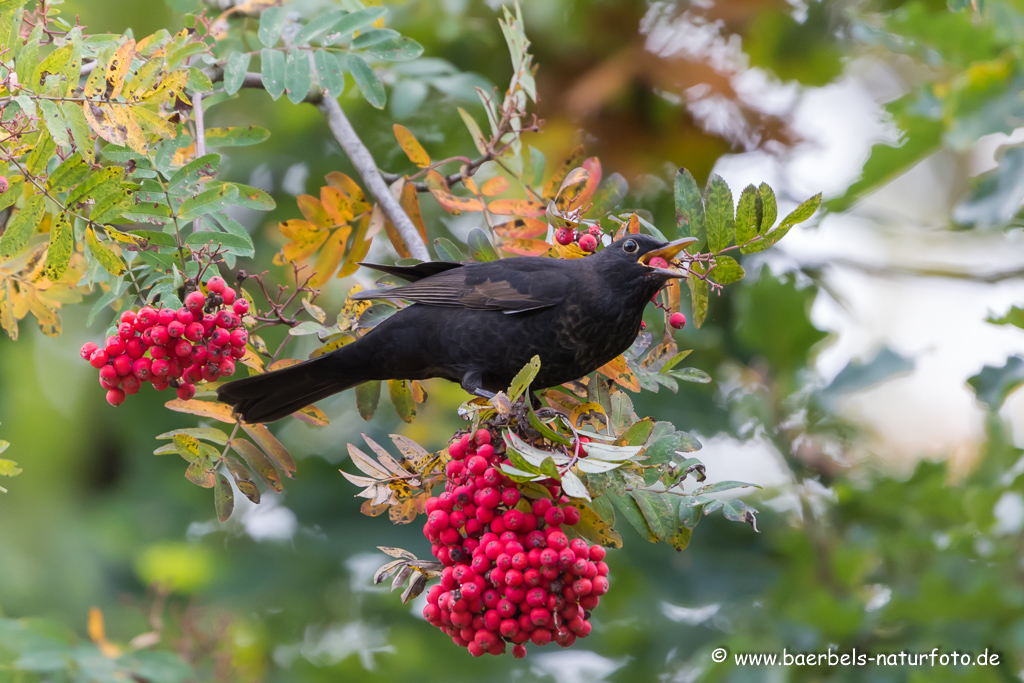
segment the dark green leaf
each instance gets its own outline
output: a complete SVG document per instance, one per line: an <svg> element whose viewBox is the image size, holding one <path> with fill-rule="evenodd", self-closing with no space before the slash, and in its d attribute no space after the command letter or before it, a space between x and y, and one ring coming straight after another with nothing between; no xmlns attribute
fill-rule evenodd
<svg viewBox="0 0 1024 683"><path fill-rule="evenodd" d="M774 245L787 234L792 227L809 219L818 209L821 203L822 194L820 193L805 201L783 219L777 228L766 234L765 238L769 245Z"/></svg>
<svg viewBox="0 0 1024 683"><path fill-rule="evenodd" d="M745 271L735 259L727 255L717 255L715 262L715 267L710 271L709 276L713 281L719 284L724 285L735 283L744 277Z"/></svg>
<svg viewBox="0 0 1024 683"><path fill-rule="evenodd" d="M444 237L435 239L434 245L438 257L443 260L460 262L469 260L467 256L450 240Z"/></svg>
<svg viewBox="0 0 1024 683"><path fill-rule="evenodd" d="M467 240L470 253L470 258L475 261L480 261L484 262L497 260L499 257L496 251L490 242L485 232L480 228L473 228L470 232Z"/></svg>
<svg viewBox="0 0 1024 683"><path fill-rule="evenodd" d="M402 36L397 36L380 41L368 48L367 52L374 57L386 61L408 61L420 57L423 53L423 47L416 41L410 38Z"/></svg>
<svg viewBox="0 0 1024 683"><path fill-rule="evenodd" d="M221 210L233 204L238 195L238 188L231 185L224 185L219 187L212 188L186 200L180 207L178 217L184 221L189 221L212 212Z"/></svg>
<svg viewBox="0 0 1024 683"><path fill-rule="evenodd" d="M658 541L658 537L651 528L636 501L632 496L625 494L607 493L606 496L611 499L614 505L639 534L643 538L653 543Z"/></svg>
<svg viewBox="0 0 1024 683"><path fill-rule="evenodd" d="M358 411L363 420L368 421L372 418L378 406L381 394L382 382L378 380L367 381L356 386L355 393Z"/></svg>
<svg viewBox="0 0 1024 683"><path fill-rule="evenodd" d="M692 236L698 238L698 242L687 249L693 253L701 250L706 242L705 211L704 205L700 190L695 180L688 170L681 168L676 173L674 185L674 197L676 212L678 233L680 237Z"/></svg>
<svg viewBox="0 0 1024 683"><path fill-rule="evenodd" d="M677 514L668 500L670 494L660 493L644 490L632 490L631 495L639 508L651 531L662 541L669 542L677 531Z"/></svg>
<svg viewBox="0 0 1024 683"><path fill-rule="evenodd" d="M171 177L168 184L170 191L174 192L196 184L200 181L215 176L222 156L218 154L207 154L197 158L178 169Z"/></svg>
<svg viewBox="0 0 1024 683"><path fill-rule="evenodd" d="M373 106L379 109L383 108L386 102L386 94L382 83L367 62L359 56L354 54L350 54L346 56L344 64L346 69L351 73L356 84L366 100Z"/></svg>
<svg viewBox="0 0 1024 683"><path fill-rule="evenodd" d="M735 224L733 200L731 191L726 183L720 176L713 174L709 179L704 199L708 248L711 253L716 254L732 243L735 235Z"/></svg>
<svg viewBox="0 0 1024 683"><path fill-rule="evenodd" d="M741 193L736 210L736 244L742 245L757 237L759 224L757 207L760 202L758 189L749 184Z"/></svg>
<svg viewBox="0 0 1024 683"><path fill-rule="evenodd" d="M410 423L414 421L416 416L416 408L413 398L410 384L408 380L388 380L389 396L398 416L405 422Z"/></svg>

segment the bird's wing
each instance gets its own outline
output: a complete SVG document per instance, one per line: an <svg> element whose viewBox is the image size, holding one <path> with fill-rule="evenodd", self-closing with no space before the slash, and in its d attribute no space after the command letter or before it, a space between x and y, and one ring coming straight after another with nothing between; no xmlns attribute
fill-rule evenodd
<svg viewBox="0 0 1024 683"><path fill-rule="evenodd" d="M382 298L404 300L426 305L502 311L509 313L523 312L557 305L565 299L572 285L572 278L564 262L554 259L520 257L481 263L466 264L459 268L452 268L393 289L362 292L352 298L361 299Z"/></svg>
<svg viewBox="0 0 1024 683"><path fill-rule="evenodd" d="M413 282L453 269L462 267L464 263L447 261L430 261L408 266L376 264L362 262L358 264L382 272Z"/></svg>

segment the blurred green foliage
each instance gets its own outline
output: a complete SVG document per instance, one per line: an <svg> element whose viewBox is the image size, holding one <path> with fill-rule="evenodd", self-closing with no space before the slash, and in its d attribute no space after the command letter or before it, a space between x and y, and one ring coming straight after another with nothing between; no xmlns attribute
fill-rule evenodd
<svg viewBox="0 0 1024 683"><path fill-rule="evenodd" d="M790 485L764 494L759 534L716 518L702 522L685 552L677 554L625 531L625 550L609 553L613 588L601 605L593 635L570 652L533 654L526 660L472 659L368 578L384 560L374 546L426 547L419 530L365 517L336 468L360 430L381 442L398 429L434 448L460 425L453 410L464 397L456 386L429 382L430 400L410 427L385 410L371 423L361 423L349 395L324 402L333 425L320 431L296 422L278 431L299 458L299 474L280 497L267 495L259 508L241 504L229 524L217 525L207 492L185 483L176 457L151 455L154 434L191 424L148 393L114 411L102 402L91 371L76 360L78 344L101 333L102 322L88 328L82 309L65 312L65 335L51 340L30 329L17 344L0 336L0 436L12 444L4 454L24 469L0 502L0 681L65 681L176 681L499 680L734 681L997 681L1015 679L1024 667L1024 584L1020 567L1024 490L1018 450L999 411L1008 395L1024 382L1019 357L985 369L970 382L987 410L986 441L968 473L952 472L945 462L920 462L909 475L844 461L841 454L862 437L835 411L835 395L864 388L909 367L891 353L848 372L849 386L825 388L812 363L827 334L810 320L810 305L823 294L811 273L774 274L752 256L743 261L751 276L713 305L706 326L678 333L678 340L717 383L639 397L637 411L702 434L770 443L785 464ZM963 151L987 133L1012 131L1020 122L1024 4L986 1L981 14L969 2L811 2L803 11L781 2L645 3L616 0L553 3L537 0L523 4L537 63L544 132L529 139L552 160L565 156L582 128L590 152L634 182L630 203L648 210L656 226L674 221L667 167L688 166L703 182L720 156L741 146L736 136L693 117L681 92L701 83L751 113L728 84L728 69L698 56L656 58L644 52L641 19L714 27L725 37L738 36L751 65L806 89L842 78L844 63L865 56L907 69L907 93L885 106L900 131L900 145L875 145L859 178L828 204L839 213L941 148ZM258 179L278 197L278 208L256 227L258 269L271 268L267 226L293 216L291 195L333 169L353 173L315 109L244 90L212 111L208 125L260 124L274 133L268 142L233 153L228 176L242 182ZM472 144L453 108L456 83L442 79L427 89L396 73L385 113L348 91L341 102L382 167L395 171L404 161L390 134L393 121L400 118L434 154L472 154ZM394 5L395 26L424 45L425 55L498 84L507 81L508 62L492 11L484 2L409 2ZM995 667L838 667L743 668L710 660L716 646L738 652L868 652L996 651L1002 659ZM950 216L950 227L1000 229L1021 225L1020 147L1010 146L995 169L975 179ZM97 31L177 29L185 2L69 1L63 8ZM161 641L120 657L107 657L86 623L92 606L103 609L107 641L126 653L131 640L158 630ZM747 117L760 144L792 145L799 135L782 116ZM434 235L461 236L461 227L435 208L424 216ZM328 289L322 305L340 307L345 288ZM171 584L170 595L153 588L156 580Z"/></svg>

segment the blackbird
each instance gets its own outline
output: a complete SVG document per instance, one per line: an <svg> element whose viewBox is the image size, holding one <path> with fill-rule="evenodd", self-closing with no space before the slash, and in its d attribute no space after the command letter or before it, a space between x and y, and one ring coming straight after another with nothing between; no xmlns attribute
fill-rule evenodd
<svg viewBox="0 0 1024 683"><path fill-rule="evenodd" d="M669 243L638 233L620 239L600 251L581 259L517 257L485 262L426 262L411 266L361 264L410 281L401 287L362 292L353 299L385 299L411 302L354 342L322 356L291 367L227 383L218 389L218 400L232 405L241 418L249 423L275 421L328 396L369 380L445 378L458 383L468 392L487 397L508 387L517 372L537 354L542 362L533 387L551 387L580 378L615 358L632 344L640 330L644 307L669 280L686 276L679 270L647 265L655 256L670 261L695 238L686 238Z"/></svg>

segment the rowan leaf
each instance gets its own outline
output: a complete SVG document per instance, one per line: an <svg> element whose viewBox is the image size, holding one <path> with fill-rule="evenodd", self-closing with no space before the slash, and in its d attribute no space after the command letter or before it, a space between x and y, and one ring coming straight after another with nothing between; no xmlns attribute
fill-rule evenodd
<svg viewBox="0 0 1024 683"><path fill-rule="evenodd" d="M710 271L709 276L713 281L721 285L727 285L738 281L744 277L745 271L743 268L733 257L725 255L718 255L715 260L715 267Z"/></svg>
<svg viewBox="0 0 1024 683"><path fill-rule="evenodd" d="M359 262L363 260L368 252L372 241L371 228L375 223L383 225L384 215L378 204L374 206L370 215L365 215L358 225L352 240L351 247L338 274L339 278L348 276L356 272L359 267Z"/></svg>
<svg viewBox="0 0 1024 683"><path fill-rule="evenodd" d="M347 54L343 63L346 69L351 73L358 88L366 100L375 108L382 109L386 102L386 94L382 83L368 63L361 56L354 54Z"/></svg>
<svg viewBox="0 0 1024 683"><path fill-rule="evenodd" d="M212 212L222 210L235 203L239 193L238 189L235 185L226 184L218 187L213 187L185 200L178 211L178 218L183 221L189 221Z"/></svg>
<svg viewBox="0 0 1024 683"><path fill-rule="evenodd" d="M297 49L293 49L288 52L285 68L285 88L289 100L294 104L299 104L303 102L308 94L311 84L311 66L306 53Z"/></svg>
<svg viewBox="0 0 1024 683"><path fill-rule="evenodd" d="M501 237L512 239L526 239L539 237L546 235L549 225L543 221L531 218L518 218L511 221L499 224L494 227L494 232Z"/></svg>
<svg viewBox="0 0 1024 683"><path fill-rule="evenodd" d="M611 500L617 509L642 537L650 542L655 543L659 540L658 536L651 528L643 512L634 498L626 493L620 494L610 492L606 494Z"/></svg>
<svg viewBox="0 0 1024 683"><path fill-rule="evenodd" d="M393 125L393 130L395 137L403 151L412 163L420 168L425 168L431 165L431 159L429 155L411 131L397 123Z"/></svg>
<svg viewBox="0 0 1024 683"><path fill-rule="evenodd" d="M68 102L61 105L65 120L69 126L76 150L81 154L84 160L90 164L95 164L95 151L88 122L81 107L77 103Z"/></svg>
<svg viewBox="0 0 1024 683"><path fill-rule="evenodd" d="M358 411L361 417L365 421L369 421L375 413L379 403L382 385L381 380L373 380L359 384L355 388L355 393Z"/></svg>
<svg viewBox="0 0 1024 683"><path fill-rule="evenodd" d="M39 225L45 213L46 199L45 195L38 194L31 197L9 223L0 240L0 261L5 261L21 254L28 245L30 239Z"/></svg>
<svg viewBox="0 0 1024 683"><path fill-rule="evenodd" d="M46 278L55 283L61 280L67 270L74 248L74 235L73 226L69 216L66 212L60 212L54 220L51 226L49 243L45 265Z"/></svg>
<svg viewBox="0 0 1024 683"><path fill-rule="evenodd" d="M716 174L712 174L708 182L704 200L706 221L706 229L709 252L716 254L728 246L733 241L735 234L735 222L733 200L731 190L723 179Z"/></svg>
<svg viewBox="0 0 1024 683"><path fill-rule="evenodd" d="M758 233L759 220L758 213L758 206L762 203L757 189L753 185L749 185L743 189L738 201L736 212L736 244L743 245L755 238Z"/></svg>
<svg viewBox="0 0 1024 683"><path fill-rule="evenodd" d="M214 492L214 499L215 509L218 519L221 523L225 522L231 517L234 506L234 492L228 479L221 474L217 474Z"/></svg>
<svg viewBox="0 0 1024 683"><path fill-rule="evenodd" d="M388 380L389 397L399 417L405 422L410 423L414 421L416 416L416 412L415 401L413 400L411 388L408 380Z"/></svg>
<svg viewBox="0 0 1024 683"><path fill-rule="evenodd" d="M116 50L106 65L105 74L106 88L109 92L108 98L112 99L121 94L125 84L125 79L135 55L136 47L136 41L130 38Z"/></svg>
<svg viewBox="0 0 1024 683"><path fill-rule="evenodd" d="M507 393L510 402L514 403L524 394L539 372L541 365L541 361L539 355L535 355L516 375L513 379Z"/></svg>
<svg viewBox="0 0 1024 683"><path fill-rule="evenodd" d="M344 258L347 240L351 232L351 226L345 226L335 230L323 244L317 257L314 267L314 273L309 282L310 287L318 288L327 283L336 273Z"/></svg>
<svg viewBox="0 0 1024 683"><path fill-rule="evenodd" d="M267 93L275 100L279 99L285 90L285 55L279 51L264 48L261 52L261 81Z"/></svg>
<svg viewBox="0 0 1024 683"><path fill-rule="evenodd" d="M231 53L225 66L223 79L223 83L225 91L228 95L233 95L240 90L242 85L251 60L251 55L246 52L240 52L236 51ZM264 14L271 10L266 10Z"/></svg>
<svg viewBox="0 0 1024 683"><path fill-rule="evenodd" d="M470 232L467 240L471 259L475 261L482 262L495 261L500 257L481 228L473 228Z"/></svg>
<svg viewBox="0 0 1024 683"><path fill-rule="evenodd" d="M296 470L296 465L290 453L278 439L262 424L242 423L243 429L263 450L272 460L276 466L290 478Z"/></svg>
<svg viewBox="0 0 1024 683"><path fill-rule="evenodd" d="M259 126L249 125L250 126L216 127L206 129L206 141L208 147L231 147L256 145L265 141L270 138L270 130Z"/></svg>
<svg viewBox="0 0 1024 683"><path fill-rule="evenodd" d="M617 548L622 548L622 539L620 534L604 519L594 509L587 505L576 505L580 512L580 520L572 529L589 541L606 547Z"/></svg>
<svg viewBox="0 0 1024 683"><path fill-rule="evenodd" d="M676 211L677 225L680 237L692 236L698 238L698 242L688 247L688 251L695 253L702 249L706 241L705 210L704 204L700 190L695 180L688 170L681 168L676 173L674 185L674 199Z"/></svg>
<svg viewBox="0 0 1024 683"><path fill-rule="evenodd" d="M173 399L165 403L165 407L178 412L187 413L218 420L230 424L234 424L236 419L230 406L222 403L193 399L187 400Z"/></svg>
<svg viewBox="0 0 1024 683"><path fill-rule="evenodd" d="M260 15L260 19L258 31L258 38L263 45L268 48L274 47L278 42L287 19L287 12L285 8L281 7L271 7L264 10Z"/></svg>
<svg viewBox="0 0 1024 683"><path fill-rule="evenodd" d="M473 117L464 109L460 107L458 111L472 138L475 146L481 155L487 155L487 142L481 130L479 125Z"/></svg>
<svg viewBox="0 0 1024 683"><path fill-rule="evenodd" d="M344 69L335 55L325 50L318 50L313 53L314 64L322 92L327 96L336 98L343 94L345 86Z"/></svg>
<svg viewBox="0 0 1024 683"><path fill-rule="evenodd" d="M243 458L253 472L257 474L264 483L279 494L283 489L281 477L270 458L252 443L244 439L237 438L230 441L229 446Z"/></svg>
<svg viewBox="0 0 1024 683"><path fill-rule="evenodd" d="M539 218L545 215L547 207L543 204L523 199L499 199L490 201L487 207L489 212L500 215L509 215L530 218Z"/></svg>

